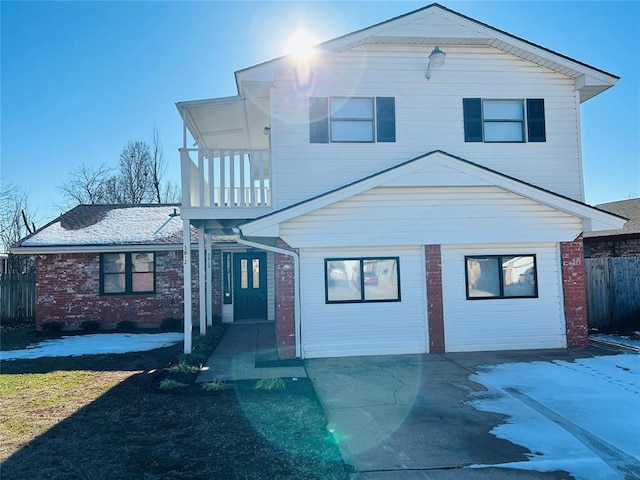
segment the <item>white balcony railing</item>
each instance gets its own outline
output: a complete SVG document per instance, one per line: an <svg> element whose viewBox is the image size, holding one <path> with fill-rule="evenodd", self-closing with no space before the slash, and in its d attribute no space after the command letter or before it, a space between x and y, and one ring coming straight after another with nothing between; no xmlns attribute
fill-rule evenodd
<svg viewBox="0 0 640 480"><path fill-rule="evenodd" d="M181 157L182 195L182 205L187 208L194 207L230 208L245 207L260 207L271 206L270 177L270 150L211 149L182 148L180 151Z"/></svg>

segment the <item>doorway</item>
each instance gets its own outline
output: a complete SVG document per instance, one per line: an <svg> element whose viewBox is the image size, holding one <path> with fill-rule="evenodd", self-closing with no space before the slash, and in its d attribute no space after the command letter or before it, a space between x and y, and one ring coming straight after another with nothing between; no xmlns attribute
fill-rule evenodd
<svg viewBox="0 0 640 480"><path fill-rule="evenodd" d="M242 253L234 253L233 258L234 286L233 290L234 306L234 321L263 321L267 320L267 265L265 252L244 252Z"/></svg>

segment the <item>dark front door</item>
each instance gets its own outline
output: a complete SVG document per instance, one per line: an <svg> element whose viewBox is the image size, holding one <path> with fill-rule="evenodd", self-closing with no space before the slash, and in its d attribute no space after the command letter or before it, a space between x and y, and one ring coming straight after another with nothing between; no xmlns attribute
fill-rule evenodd
<svg viewBox="0 0 640 480"><path fill-rule="evenodd" d="M256 320L263 321L267 320L266 257L266 253L262 252L254 252L250 253L234 253L234 321L251 320Z"/></svg>

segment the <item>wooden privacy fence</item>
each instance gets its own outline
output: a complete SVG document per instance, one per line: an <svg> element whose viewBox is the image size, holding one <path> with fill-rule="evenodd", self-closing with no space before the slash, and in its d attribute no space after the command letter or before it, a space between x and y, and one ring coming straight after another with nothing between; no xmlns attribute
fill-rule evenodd
<svg viewBox="0 0 640 480"><path fill-rule="evenodd" d="M25 274L7 273L5 274L0 274L0 322L3 324L11 324L29 322L35 321L35 273Z"/></svg>
<svg viewBox="0 0 640 480"><path fill-rule="evenodd" d="M632 329L640 329L640 257L613 257L609 258L585 258L585 277L587 304L588 322L590 328L621 330Z"/></svg>

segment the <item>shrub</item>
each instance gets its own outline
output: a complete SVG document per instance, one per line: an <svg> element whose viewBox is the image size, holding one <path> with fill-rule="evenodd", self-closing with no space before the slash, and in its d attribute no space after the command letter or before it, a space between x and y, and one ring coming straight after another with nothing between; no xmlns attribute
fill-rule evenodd
<svg viewBox="0 0 640 480"><path fill-rule="evenodd" d="M182 388L187 386L187 384L170 379L163 379L159 384L159 388L164 390L168 390Z"/></svg>
<svg viewBox="0 0 640 480"><path fill-rule="evenodd" d="M45 322L41 327L43 331L52 333L61 331L62 327L62 323L55 321Z"/></svg>
<svg viewBox="0 0 640 480"><path fill-rule="evenodd" d="M84 321L80 324L80 328L88 332L96 332L100 330L100 324L98 321L92 320L87 320L85 321Z"/></svg>
<svg viewBox="0 0 640 480"><path fill-rule="evenodd" d="M183 330L183 324L182 320L177 318L171 317L167 317L162 320L160 328L163 331L176 331L178 332Z"/></svg>
<svg viewBox="0 0 640 480"><path fill-rule="evenodd" d="M215 380L215 381L204 383L201 385L202 390L209 392L216 391L222 391L230 388L231 387L229 383L219 380Z"/></svg>
<svg viewBox="0 0 640 480"><path fill-rule="evenodd" d="M285 389L285 384L282 378L276 377L272 378L265 378L260 380L255 384L254 389L259 390L281 390Z"/></svg>
<svg viewBox="0 0 640 480"><path fill-rule="evenodd" d="M170 373L182 373L186 374L197 373L201 370L199 365L194 365L187 363L184 361L180 361L173 364L165 369Z"/></svg>
<svg viewBox="0 0 640 480"><path fill-rule="evenodd" d="M132 332L136 330L136 325L133 321L124 320L119 322L118 322L116 326L116 330L124 332Z"/></svg>

